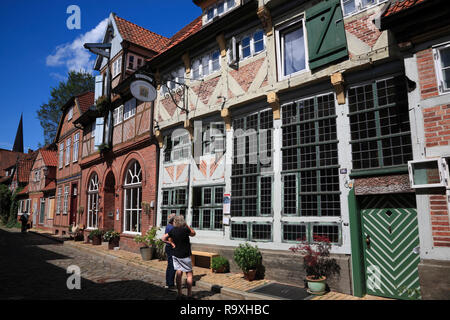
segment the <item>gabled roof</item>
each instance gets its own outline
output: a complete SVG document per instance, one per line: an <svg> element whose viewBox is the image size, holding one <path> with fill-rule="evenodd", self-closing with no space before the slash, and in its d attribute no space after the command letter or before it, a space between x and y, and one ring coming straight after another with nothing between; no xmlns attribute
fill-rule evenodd
<svg viewBox="0 0 450 320"><path fill-rule="evenodd" d="M75 105L75 100L77 100L79 108L79 112L80 116L89 110L91 106L93 106L95 102L95 93L91 91L88 91L76 96L71 97L62 108L63 111L61 115L56 133L54 141L55 144L57 142L59 137L65 115L69 106L71 106Z"/></svg>
<svg viewBox="0 0 450 320"><path fill-rule="evenodd" d="M45 165L49 167L52 166L56 167L57 165L57 155L56 151L48 150L40 150L40 152L41 154Z"/></svg>
<svg viewBox="0 0 450 320"><path fill-rule="evenodd" d="M391 1L386 11L384 12L383 17L387 17L411 8L417 5L431 0L397 0L395 1Z"/></svg>
<svg viewBox="0 0 450 320"><path fill-rule="evenodd" d="M202 27L202 16L199 16L194 20L183 28L170 38L170 41L168 45L164 51L176 45L189 37L199 31Z"/></svg>
<svg viewBox="0 0 450 320"><path fill-rule="evenodd" d="M93 104L94 106L95 94L94 92L87 92L77 96L78 104L80 108L80 115L87 111Z"/></svg>
<svg viewBox="0 0 450 320"><path fill-rule="evenodd" d="M19 183L28 183L29 181L29 176L33 165L37 155L37 152L34 152L31 156L21 160L20 159L18 163L17 174L17 179Z"/></svg>
<svg viewBox="0 0 450 320"><path fill-rule="evenodd" d="M169 43L170 39L141 27L114 14L113 14L116 24L118 28L119 32L124 40L137 45L158 53L162 52Z"/></svg>

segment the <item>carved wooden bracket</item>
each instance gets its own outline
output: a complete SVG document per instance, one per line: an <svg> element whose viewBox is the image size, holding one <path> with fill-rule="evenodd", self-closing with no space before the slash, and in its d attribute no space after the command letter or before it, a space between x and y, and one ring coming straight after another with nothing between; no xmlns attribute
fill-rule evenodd
<svg viewBox="0 0 450 320"><path fill-rule="evenodd" d="M227 52L226 48L226 44L225 37L223 33L222 33L218 35L217 34L216 40L219 45L219 47L221 51L221 56L224 57L226 56L226 52Z"/></svg>
<svg viewBox="0 0 450 320"><path fill-rule="evenodd" d="M272 25L273 27L271 15L269 10L268 10L266 6L258 7L257 14L265 31L266 35L266 36L270 36L273 34Z"/></svg>
<svg viewBox="0 0 450 320"><path fill-rule="evenodd" d="M194 129L193 127L192 120L190 119L184 121L184 128L189 132L191 140L193 139L194 133Z"/></svg>
<svg viewBox="0 0 450 320"><path fill-rule="evenodd" d="M268 103L271 107L273 111L273 116L274 120L276 120L281 119L280 110L280 104L278 94L275 92L269 92L267 95L267 101Z"/></svg>
<svg viewBox="0 0 450 320"><path fill-rule="evenodd" d="M226 126L226 130L229 131L231 130L231 116L229 110L230 109L222 109L221 112L221 116L224 120Z"/></svg>
<svg viewBox="0 0 450 320"><path fill-rule="evenodd" d="M156 130L155 135L155 137L157 140L160 148L163 148L164 145L163 138L162 134L160 130Z"/></svg>
<svg viewBox="0 0 450 320"><path fill-rule="evenodd" d="M331 82L335 89L336 93L337 100L339 105L345 104L345 98L344 81L343 76L341 72L339 72L331 75Z"/></svg>
<svg viewBox="0 0 450 320"><path fill-rule="evenodd" d="M182 55L182 59L185 66L186 73L189 74L190 74L191 70L190 58L188 53L186 53Z"/></svg>

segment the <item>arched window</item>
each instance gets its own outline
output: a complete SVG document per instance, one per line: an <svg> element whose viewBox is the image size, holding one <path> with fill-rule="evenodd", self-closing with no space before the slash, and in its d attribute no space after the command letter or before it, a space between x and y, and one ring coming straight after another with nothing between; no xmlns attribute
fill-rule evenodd
<svg viewBox="0 0 450 320"><path fill-rule="evenodd" d="M124 190L124 232L139 233L141 232L141 217L142 209L141 205L142 199L142 171L140 166L137 161L133 161L128 167L125 175Z"/></svg>
<svg viewBox="0 0 450 320"><path fill-rule="evenodd" d="M98 175L94 173L91 177L89 182L88 195L88 199L87 222L87 229L98 229L98 216L99 198Z"/></svg>

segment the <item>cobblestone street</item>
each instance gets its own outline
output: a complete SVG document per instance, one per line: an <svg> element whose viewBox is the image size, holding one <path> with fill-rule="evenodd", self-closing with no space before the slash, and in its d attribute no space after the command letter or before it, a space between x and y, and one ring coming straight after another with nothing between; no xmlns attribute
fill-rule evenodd
<svg viewBox="0 0 450 320"><path fill-rule="evenodd" d="M59 244L52 240L31 233L21 234L18 229L0 229L0 299L79 299L88 300L111 299L160 300L174 300L177 292L164 289L164 280L157 275L137 270L132 267L106 262L97 256ZM81 271L81 290L68 290L66 283L69 275L66 270L71 264L79 267ZM214 300L233 299L222 294L216 294L193 287L194 298L204 300ZM184 294L187 289L183 289Z"/></svg>

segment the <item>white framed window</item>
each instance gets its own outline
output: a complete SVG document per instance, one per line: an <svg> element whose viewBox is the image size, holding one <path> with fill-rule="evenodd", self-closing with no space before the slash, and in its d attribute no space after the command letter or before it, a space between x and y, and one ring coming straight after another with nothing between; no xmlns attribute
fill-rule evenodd
<svg viewBox="0 0 450 320"><path fill-rule="evenodd" d="M142 57L129 53L128 56L127 65L127 69L135 70L142 66L144 64L144 60Z"/></svg>
<svg viewBox="0 0 450 320"><path fill-rule="evenodd" d="M62 191L62 187L58 187L57 192L57 198L56 209L56 213L58 216L61 212L61 207Z"/></svg>
<svg viewBox="0 0 450 320"><path fill-rule="evenodd" d="M39 182L40 180L40 170L36 170L34 173L34 182Z"/></svg>
<svg viewBox="0 0 450 320"><path fill-rule="evenodd" d="M220 1L217 3L209 7L205 10L206 18L206 22L210 22L211 21L216 17L220 16L225 13L232 9L236 4L236 0L226 0L224 1Z"/></svg>
<svg viewBox="0 0 450 320"><path fill-rule="evenodd" d="M120 57L116 59L113 63L112 77L114 78L121 73L122 65L122 58L120 55Z"/></svg>
<svg viewBox="0 0 450 320"><path fill-rule="evenodd" d="M113 116L113 120L114 126L115 126L123 122L123 117L124 107L122 104L121 106L115 109L114 108Z"/></svg>
<svg viewBox="0 0 450 320"><path fill-rule="evenodd" d="M62 169L63 167L64 151L64 142L59 145L59 168Z"/></svg>
<svg viewBox="0 0 450 320"><path fill-rule="evenodd" d="M137 161L133 161L128 167L125 178L124 185L124 232L131 233L141 233L142 193L142 171L140 166Z"/></svg>
<svg viewBox="0 0 450 320"><path fill-rule="evenodd" d="M342 4L342 9L344 16L348 16L365 10L369 8L379 4L388 1L386 0L341 0Z"/></svg>
<svg viewBox="0 0 450 320"><path fill-rule="evenodd" d="M88 200L87 223L87 229L98 229L98 218L99 196L98 175L94 173L90 180L89 184L88 193Z"/></svg>
<svg viewBox="0 0 450 320"><path fill-rule="evenodd" d="M70 107L69 111L68 112L68 121L70 121L73 117L73 107Z"/></svg>
<svg viewBox="0 0 450 320"><path fill-rule="evenodd" d="M237 37L236 42L238 53L237 52L238 57L233 56L233 46L231 42L228 52L229 56L228 58L230 62L234 60L241 60L241 61L254 56L264 51L265 50L266 38L263 30L259 29L251 33L243 35L244 36Z"/></svg>
<svg viewBox="0 0 450 320"><path fill-rule="evenodd" d="M126 102L125 103L123 113L123 120L127 120L128 119L136 114L136 99L134 98L132 99L131 99Z"/></svg>
<svg viewBox="0 0 450 320"><path fill-rule="evenodd" d="M77 162L78 161L79 149L79 141L80 135L81 134L77 133L74 135L73 152L73 163Z"/></svg>
<svg viewBox="0 0 450 320"><path fill-rule="evenodd" d="M66 141L66 151L65 166L68 166L70 162L71 150L71 138L68 138Z"/></svg>
<svg viewBox="0 0 450 320"><path fill-rule="evenodd" d="M64 198L63 209L63 213L65 216L68 212L69 193L70 186L65 186L64 189Z"/></svg>
<svg viewBox="0 0 450 320"><path fill-rule="evenodd" d="M212 51L197 58L193 60L192 67L192 79L199 80L208 75L220 70L220 52L218 49Z"/></svg>
<svg viewBox="0 0 450 320"><path fill-rule="evenodd" d="M439 93L450 93L450 43L445 43L447 44L437 46L433 49L435 64L436 74L438 83Z"/></svg>
<svg viewBox="0 0 450 320"><path fill-rule="evenodd" d="M278 79L282 80L299 74L309 69L307 64L308 58L305 23L303 18L294 20L276 29L277 52L278 70Z"/></svg>
<svg viewBox="0 0 450 320"><path fill-rule="evenodd" d="M170 135L165 137L165 141L164 160L166 162L176 161L185 159L189 158L191 151L190 137L188 132L184 129L177 129Z"/></svg>
<svg viewBox="0 0 450 320"><path fill-rule="evenodd" d="M168 92L168 88L172 91L174 91L183 86L181 85L185 83L185 68L186 67L182 66L177 68L173 71L167 74L167 76L163 79L165 80L167 79L166 83L167 84L162 86L162 93L164 94Z"/></svg>

